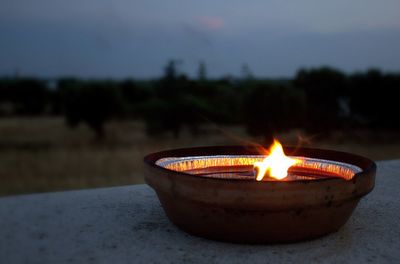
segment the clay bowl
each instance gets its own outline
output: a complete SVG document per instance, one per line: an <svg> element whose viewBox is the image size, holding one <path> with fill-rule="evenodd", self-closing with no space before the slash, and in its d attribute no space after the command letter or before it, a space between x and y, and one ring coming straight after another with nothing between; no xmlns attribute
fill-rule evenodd
<svg viewBox="0 0 400 264"><path fill-rule="evenodd" d="M354 170L354 175L343 177L336 177L329 172L323 177L308 177L303 173L304 178L287 181L267 181L257 182L249 173L249 164L245 165L236 163L232 166L214 166L196 160L207 160L216 157L224 157L229 160L233 157L261 157L257 148L238 146L219 146L217 147L201 147L171 150L150 154L144 158L147 169L144 179L156 192L162 206L171 222L183 230L194 235L216 240L250 244L271 243L284 243L312 239L334 232L344 225L362 197L370 192L374 186L376 167L374 162L366 158L349 153L320 149L284 147L285 153L290 156L307 157L307 159L337 164L342 171ZM216 174L208 174L209 170L217 170Z"/></svg>

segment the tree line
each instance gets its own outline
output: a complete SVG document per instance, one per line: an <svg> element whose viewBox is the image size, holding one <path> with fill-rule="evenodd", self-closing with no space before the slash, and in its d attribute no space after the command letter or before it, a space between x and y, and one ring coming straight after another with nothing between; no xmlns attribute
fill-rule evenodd
<svg viewBox="0 0 400 264"><path fill-rule="evenodd" d="M339 70L327 67L300 70L292 79L277 80L265 79L255 79L249 74L239 79L230 78L206 79L205 64L199 66L199 78L191 79L179 72L175 61L170 61L165 68L164 75L159 79L144 81L131 79L123 80L85 80L70 78L59 78L53 88L44 80L33 78L0 78L0 117L19 116L43 116L47 115L64 116L67 124L72 127L84 122L95 132L98 138L104 137L104 124L110 120L136 119L145 121L148 135L171 133L178 138L183 127L187 128L195 135L199 133L199 128L202 124L211 122L223 125L239 124L245 126L251 135L267 135L295 128L301 128L313 133L357 128L378 130L382 129L399 130L398 111L400 84L400 74L384 73L377 69L351 74L345 74Z"/></svg>

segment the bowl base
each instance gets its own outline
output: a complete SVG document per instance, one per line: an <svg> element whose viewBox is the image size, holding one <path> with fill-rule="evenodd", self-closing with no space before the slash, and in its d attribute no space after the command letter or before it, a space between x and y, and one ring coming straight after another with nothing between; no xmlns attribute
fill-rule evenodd
<svg viewBox="0 0 400 264"><path fill-rule="evenodd" d="M320 206L316 206L300 209L279 211L238 209L214 207L210 205L183 199L175 199L161 193L158 193L159 198L166 213L171 222L181 229L193 235L209 239L227 242L247 244L263 244L286 243L296 242L313 239L323 236L336 231L347 222L352 212L358 204L359 199L354 199L337 203L331 203Z"/></svg>

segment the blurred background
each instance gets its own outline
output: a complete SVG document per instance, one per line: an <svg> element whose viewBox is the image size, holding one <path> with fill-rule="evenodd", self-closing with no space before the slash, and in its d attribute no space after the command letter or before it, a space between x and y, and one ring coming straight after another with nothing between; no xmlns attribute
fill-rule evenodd
<svg viewBox="0 0 400 264"><path fill-rule="evenodd" d="M0 195L5 195L143 183L143 156L151 152L167 149L193 146L256 143L268 145L274 136L285 144L317 147L348 151L379 160L400 158L399 92L400 88L400 2L392 0L334 1L228 1L94 0L36 0L1 0L0 8Z"/></svg>

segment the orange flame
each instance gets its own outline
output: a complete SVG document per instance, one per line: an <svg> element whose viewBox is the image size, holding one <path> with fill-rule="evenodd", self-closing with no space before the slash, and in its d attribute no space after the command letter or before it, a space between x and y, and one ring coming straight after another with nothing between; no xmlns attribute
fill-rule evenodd
<svg viewBox="0 0 400 264"><path fill-rule="evenodd" d="M299 159L290 158L286 156L284 152L281 144L275 139L269 150L270 154L261 162L255 162L253 165L254 169L257 171L256 180L260 181L267 175L271 177L276 179L281 180L287 177L289 167L290 167L301 162Z"/></svg>

